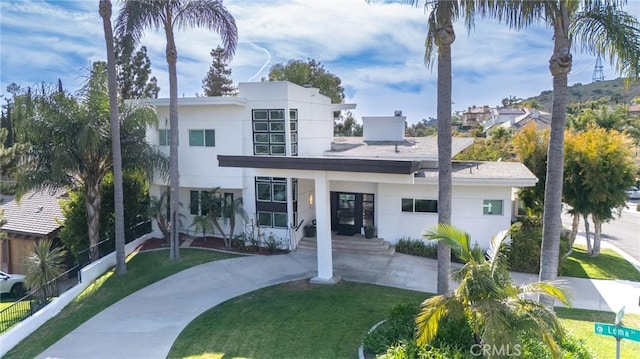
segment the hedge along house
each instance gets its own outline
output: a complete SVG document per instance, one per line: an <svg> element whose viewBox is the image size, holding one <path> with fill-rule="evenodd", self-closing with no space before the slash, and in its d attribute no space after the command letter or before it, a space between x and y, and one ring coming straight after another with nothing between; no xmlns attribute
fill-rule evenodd
<svg viewBox="0 0 640 359"><path fill-rule="evenodd" d="M239 83L239 95L235 97L179 98L179 149L181 201L190 200L183 212L185 218L180 230L194 232L187 227L196 215L203 214L199 202L199 193L220 186L219 192L230 199L242 196L245 210L264 234L281 238L290 249L295 249L303 234L303 226L316 221L318 274L314 281L334 282L332 260L332 234L351 235L364 233L365 228L375 228L378 236L395 244L399 238L421 238L422 231L437 222L437 138L404 138L405 118L398 110L393 116L363 117L363 138L333 138L333 111L356 108L349 104L331 104L329 98L318 93L318 89L302 87L286 82ZM514 190L518 187L533 186L538 180L523 164L502 162L453 162L452 223L466 230L482 246L487 247L491 236L511 225ZM159 118L159 127L149 129L147 139L168 151L168 98L147 101L156 107ZM453 138L453 156L472 143L471 138ZM149 190L153 195L158 195L166 183L156 180Z"/></svg>

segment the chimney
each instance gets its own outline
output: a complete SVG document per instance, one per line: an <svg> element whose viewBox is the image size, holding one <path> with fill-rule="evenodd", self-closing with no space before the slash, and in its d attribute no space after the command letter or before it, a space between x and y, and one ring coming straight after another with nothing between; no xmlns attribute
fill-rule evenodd
<svg viewBox="0 0 640 359"><path fill-rule="evenodd" d="M406 116L403 116L401 110L394 111L394 116L388 116L362 117L363 123L363 140L366 141L398 141L396 142L404 141L404 133L406 122Z"/></svg>

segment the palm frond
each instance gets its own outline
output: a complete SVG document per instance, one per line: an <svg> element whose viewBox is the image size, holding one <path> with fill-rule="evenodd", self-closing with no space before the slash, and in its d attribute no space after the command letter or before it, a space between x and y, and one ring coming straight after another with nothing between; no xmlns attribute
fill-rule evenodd
<svg viewBox="0 0 640 359"><path fill-rule="evenodd" d="M468 233L452 225L446 224L437 224L423 233L423 237L429 240L436 240L441 241L452 248L463 262L471 262L475 261L470 244L470 237Z"/></svg>
<svg viewBox="0 0 640 359"><path fill-rule="evenodd" d="M138 44L146 28L156 28L154 29L164 28L165 25L166 9L179 4L176 0L165 1L145 0L124 0L116 18L116 25L115 30L117 38L127 38L131 40L131 46Z"/></svg>
<svg viewBox="0 0 640 359"><path fill-rule="evenodd" d="M430 342L437 334L440 321L448 312L447 307L448 302L454 300L451 298L447 298L441 295L439 295L426 299L421 305L421 309L416 318L417 334L417 340L420 345L424 345Z"/></svg>
<svg viewBox="0 0 640 359"><path fill-rule="evenodd" d="M224 46L226 59L230 59L235 53L237 45L238 31L233 17L223 5L222 1L214 0L196 0L185 3L175 17L175 29L198 27L206 28L220 34Z"/></svg>
<svg viewBox="0 0 640 359"><path fill-rule="evenodd" d="M490 264L492 273L495 272L496 267L498 262L498 258L502 247L506 240L510 239L510 229L502 230L491 239L489 247L486 252L486 259Z"/></svg>
<svg viewBox="0 0 640 359"><path fill-rule="evenodd" d="M637 18L625 12L613 3L597 1L586 2L584 7L572 18L570 33L574 39L581 45L581 50L588 53L609 56L609 62L616 65L616 70L628 77L640 78L640 24Z"/></svg>
<svg viewBox="0 0 640 359"><path fill-rule="evenodd" d="M548 296L560 301L566 306L570 306L570 297L566 290L562 287L562 283L558 281L554 281L552 282L535 282L524 285L520 287L520 293L524 295L529 294L540 294Z"/></svg>

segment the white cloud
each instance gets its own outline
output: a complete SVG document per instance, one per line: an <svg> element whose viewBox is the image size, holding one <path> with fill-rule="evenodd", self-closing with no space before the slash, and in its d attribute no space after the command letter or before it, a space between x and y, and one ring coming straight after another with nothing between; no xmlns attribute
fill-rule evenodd
<svg viewBox="0 0 640 359"><path fill-rule="evenodd" d="M266 77L270 65L294 59L316 59L341 78L349 96L346 101L358 103L355 116L388 114L397 109L403 110L411 122L435 115L437 71L425 68L423 61L427 17L422 8L398 4L368 3L364 0L274 0L268 1L228 0L224 3L235 18L239 31L239 42L236 54L230 64L235 83ZM46 2L36 1L1 1L0 6L0 49L2 53L0 83L2 90L12 81L24 86L41 81L54 82L60 77L68 89L79 88L84 72L80 70L94 60L105 58L104 38L97 2L77 1ZM463 24L456 24L456 40L453 46L453 109L463 109L472 105L495 105L506 96L530 97L551 88L551 78L547 66L553 44L551 30L542 26L517 33L494 21L477 20L475 29L468 36ZM209 51L221 43L219 35L203 29L176 32L179 59L178 70L180 95L191 96L201 91L201 82L211 62ZM168 96L168 80L165 56L165 37L162 31L149 30L140 41L147 47L154 75L158 78L162 96ZM570 82L590 83L595 57L575 52ZM640 1L632 1L626 8L633 13L640 14ZM605 63L605 78L616 78L612 69ZM118 2L114 2L114 19L118 9Z"/></svg>

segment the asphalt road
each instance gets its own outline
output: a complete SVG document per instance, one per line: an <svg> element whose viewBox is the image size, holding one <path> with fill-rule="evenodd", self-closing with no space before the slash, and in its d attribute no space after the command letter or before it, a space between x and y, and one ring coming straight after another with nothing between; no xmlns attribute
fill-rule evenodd
<svg viewBox="0 0 640 359"><path fill-rule="evenodd" d="M635 211L638 200L629 201L629 209L623 211L621 217L617 217L608 223L602 224L602 237L603 241L609 242L633 257L640 262L640 212ZM564 224L567 228L571 228L572 217L565 213L562 218ZM585 236L584 222L581 217L578 235ZM590 220L589 227L592 239L593 238L594 228L593 224Z"/></svg>

